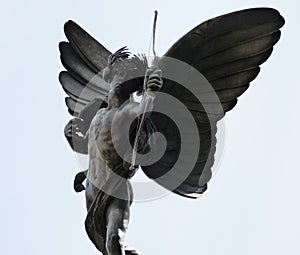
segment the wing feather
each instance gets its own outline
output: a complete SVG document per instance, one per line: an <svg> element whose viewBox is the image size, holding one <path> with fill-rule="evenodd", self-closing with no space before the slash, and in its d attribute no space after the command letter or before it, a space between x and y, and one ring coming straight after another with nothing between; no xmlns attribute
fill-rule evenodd
<svg viewBox="0 0 300 255"><path fill-rule="evenodd" d="M64 66L73 77L82 83L85 84L99 93L104 94L106 95L108 86L104 81L100 74L95 72L88 67L85 63L76 53L72 48L70 44L66 42L62 42L59 44L59 48L61 53L61 61Z"/></svg>
<svg viewBox="0 0 300 255"><path fill-rule="evenodd" d="M75 79L67 72L62 71L59 76L59 79L63 87L63 88L68 95L73 98L77 101L82 103L85 104L89 103L91 100L95 98L95 92L90 89L79 82Z"/></svg>
<svg viewBox="0 0 300 255"><path fill-rule="evenodd" d="M84 30L74 22L70 20L70 21L66 22L64 28L65 34L69 41L72 47L76 52L91 69L96 73L103 69L107 66L107 62L108 58L111 53L107 49L91 36Z"/></svg>
<svg viewBox="0 0 300 255"><path fill-rule="evenodd" d="M68 107L68 109L71 115L78 117L80 112L83 110L86 105L74 100L70 97L66 97L65 100L65 102Z"/></svg>
<svg viewBox="0 0 300 255"><path fill-rule="evenodd" d="M66 69L66 71L62 71L59 75L59 80L64 90L69 97L66 99L66 103L69 113L75 116L79 116L84 107L89 104L92 100L97 99L105 101L109 89L109 85L104 80L101 75L101 70L107 66L108 57L111 53L84 30L73 21L67 21L64 27L65 34L69 42L60 42L59 46L61 62Z"/></svg>

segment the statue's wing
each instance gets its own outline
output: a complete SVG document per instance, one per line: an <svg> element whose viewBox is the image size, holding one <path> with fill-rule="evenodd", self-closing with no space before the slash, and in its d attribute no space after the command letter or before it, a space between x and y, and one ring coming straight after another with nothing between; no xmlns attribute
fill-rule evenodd
<svg viewBox="0 0 300 255"><path fill-rule="evenodd" d="M185 141L181 141L180 131L171 119L160 113L153 113L151 117L159 132L163 133L167 141L166 151L159 161L149 166L141 166L146 175L168 189L178 194L193 198L197 197L206 190L207 184L211 177L211 169L213 165L216 142L217 121L221 118L236 105L238 97L247 90L251 81L255 79L260 70L259 66L269 58L275 45L280 37L280 29L285 21L278 11L268 8L257 8L232 13L209 20L197 26L177 41L167 52L165 56L180 60L197 69L209 82L212 88L209 92L204 86L200 96L200 101L189 91L175 82L165 79L162 92L170 94L180 100L191 112L197 125L200 143L197 161L193 169L187 171L184 167L174 168L175 161L177 163L179 153ZM175 72L180 72L180 70L175 70L162 58L160 66L164 74ZM191 146L197 141L190 138L189 142ZM185 163L184 160L188 159L188 155L183 158L182 167ZM202 88L203 82L199 81L198 86ZM189 76L183 72L182 76ZM190 153L187 148L186 153Z"/></svg>
<svg viewBox="0 0 300 255"><path fill-rule="evenodd" d="M66 97L66 104L70 113L74 116L78 116L83 119L87 118L91 120L91 113L96 114L95 110L90 111L85 110L84 114L82 114L82 110L92 101L105 101L105 98L109 90L109 86L103 79L100 73L107 65L108 57L111 53L103 46L73 21L67 21L64 27L65 34L69 42L60 42L59 47L61 55L61 61L66 70L61 72L59 75L59 79L65 92L67 93L68 97Z"/></svg>

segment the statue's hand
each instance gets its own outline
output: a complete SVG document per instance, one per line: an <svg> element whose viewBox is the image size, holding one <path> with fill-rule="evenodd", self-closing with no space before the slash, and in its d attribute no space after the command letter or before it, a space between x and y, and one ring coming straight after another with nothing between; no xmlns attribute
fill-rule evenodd
<svg viewBox="0 0 300 255"><path fill-rule="evenodd" d="M80 192L84 190L85 190L85 186L82 184L85 179L86 179L87 171L83 171L76 174L74 181L74 186L73 184L74 189L76 192Z"/></svg>
<svg viewBox="0 0 300 255"><path fill-rule="evenodd" d="M160 90L163 84L162 73L161 69L153 68L151 68L146 72L150 75L149 76L146 86L146 90L149 91L156 91Z"/></svg>

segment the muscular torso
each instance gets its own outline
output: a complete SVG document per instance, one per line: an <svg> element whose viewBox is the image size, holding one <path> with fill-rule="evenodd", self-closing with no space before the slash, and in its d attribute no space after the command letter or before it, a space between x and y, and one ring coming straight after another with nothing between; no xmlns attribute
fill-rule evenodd
<svg viewBox="0 0 300 255"><path fill-rule="evenodd" d="M123 164L123 160L119 155L115 149L118 144L123 141L125 133L126 131L128 134L128 130L124 130L124 134L122 128L127 125L125 122L129 120L132 116L136 117L138 113L138 108L139 104L135 103L129 103L121 109L117 108L113 108L109 109L107 108L99 110L92 121L88 133L88 140L89 166L87 178L88 180L86 189L87 203L88 209L97 193L105 184L111 176L113 170ZM112 135L111 130L112 124L119 128L119 131L112 141ZM128 171L128 169L124 169L124 171Z"/></svg>

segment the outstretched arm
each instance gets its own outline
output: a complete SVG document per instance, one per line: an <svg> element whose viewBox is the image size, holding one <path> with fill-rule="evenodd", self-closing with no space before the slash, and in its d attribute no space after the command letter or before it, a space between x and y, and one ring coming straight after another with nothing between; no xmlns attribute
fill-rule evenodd
<svg viewBox="0 0 300 255"><path fill-rule="evenodd" d="M155 132L155 127L149 117L153 108L153 102L155 98L157 91L162 87L163 83L161 76L161 70L156 68L151 68L147 70L147 77L148 77L144 90L143 97L139 105L138 103L129 104L123 108L123 110L118 113L126 119L126 115L130 115L129 119L132 119L132 116L138 117L138 121L136 121L137 126L133 125L130 132L131 142L135 149L139 153L147 153L155 143L155 138L149 139L151 134ZM129 167L128 163L124 161L124 165L126 165L126 168ZM131 149L128 150L131 151Z"/></svg>

